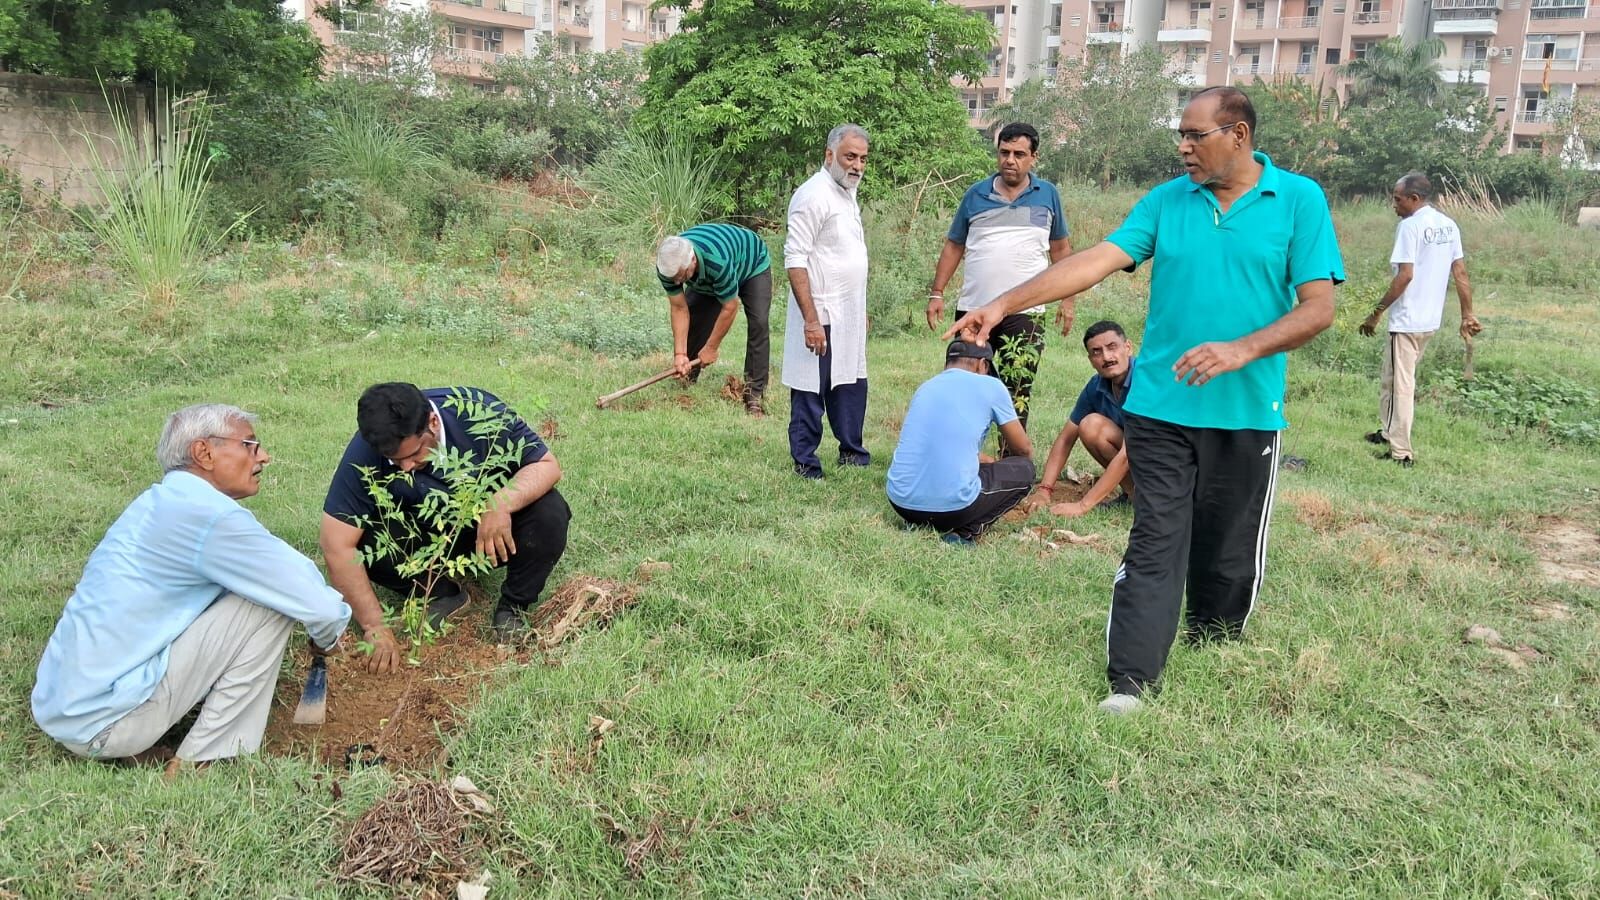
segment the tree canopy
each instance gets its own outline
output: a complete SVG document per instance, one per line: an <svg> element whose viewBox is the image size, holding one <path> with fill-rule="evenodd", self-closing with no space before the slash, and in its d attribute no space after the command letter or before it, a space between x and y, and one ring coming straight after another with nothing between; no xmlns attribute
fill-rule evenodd
<svg viewBox="0 0 1600 900"><path fill-rule="evenodd" d="M986 158L950 82L953 77L978 78L984 71L993 31L988 21L951 4L912 0L723 0L700 3L672 0L662 5L684 10L680 33L646 50L648 73L638 120L642 126L673 132L697 144L720 149L742 210L780 211L790 191L821 163L827 131L841 122L857 122L872 133L872 157L864 187L870 194L874 182L918 182L932 173L964 176L982 170Z"/></svg>
<svg viewBox="0 0 1600 900"><path fill-rule="evenodd" d="M1379 42L1368 50L1364 57L1352 60L1343 67L1344 74L1352 79L1349 96L1352 106L1385 100L1407 97L1429 104L1443 97L1448 86L1441 80L1437 61L1446 48L1440 39L1432 38L1409 44L1397 36Z"/></svg>
<svg viewBox="0 0 1600 900"><path fill-rule="evenodd" d="M0 0L0 68L61 76L159 83L180 91L203 89L226 92L242 87L282 89L303 85L320 71L321 46L306 26L289 19L275 0Z"/></svg>
<svg viewBox="0 0 1600 900"><path fill-rule="evenodd" d="M1159 48L1149 47L1128 54L1062 59L1054 79L1033 79L1018 87L1011 101L994 109L994 122L1025 121L1041 131L1040 170L1044 176L1055 180L1093 179L1105 187L1116 180L1151 181L1170 175L1178 159L1169 135L1174 99L1181 86L1169 72L1170 62Z"/></svg>

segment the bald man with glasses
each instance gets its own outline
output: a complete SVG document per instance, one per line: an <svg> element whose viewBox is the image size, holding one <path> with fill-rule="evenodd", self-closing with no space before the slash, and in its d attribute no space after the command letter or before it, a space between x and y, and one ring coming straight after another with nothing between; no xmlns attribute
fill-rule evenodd
<svg viewBox="0 0 1600 900"><path fill-rule="evenodd" d="M1126 452L1134 483L1134 520L1122 566L1115 573L1107 635L1107 675L1112 691L1100 708L1113 715L1133 712L1156 686L1183 617L1186 635L1193 643L1241 637L1262 583L1286 387L1286 351L1301 346L1332 323L1334 288L1345 276L1328 204L1320 186L1308 178L1279 169L1253 146L1256 116L1248 97L1234 87L1214 87L1198 92L1185 108L1176 135L1185 175L1153 188L1104 242L1061 261L956 323L953 329L983 340L1007 313L1077 295L1118 271L1153 263L1148 316L1137 378L1124 399Z"/></svg>

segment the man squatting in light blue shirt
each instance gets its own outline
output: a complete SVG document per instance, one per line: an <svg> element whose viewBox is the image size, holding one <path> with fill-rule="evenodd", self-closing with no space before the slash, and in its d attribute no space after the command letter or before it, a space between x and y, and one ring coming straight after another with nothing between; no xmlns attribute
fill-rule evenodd
<svg viewBox="0 0 1600 900"><path fill-rule="evenodd" d="M947 345L945 370L924 382L913 395L887 476L887 494L895 511L909 524L929 526L942 533L949 543L969 543L1028 495L1034 480L1031 444L1004 384L989 374L994 351L987 345L957 340ZM991 425L997 427L1013 454L994 462L980 459L980 449Z"/></svg>
<svg viewBox="0 0 1600 900"><path fill-rule="evenodd" d="M232 406L205 403L170 414L157 445L157 459L166 474L125 508L94 550L39 663L31 710L41 729L79 757L106 760L142 754L198 703L200 714L177 750L170 772L181 762L198 763L258 751L265 728L281 660L294 622L305 624L314 654L334 650L352 612L309 559L271 534L237 501L259 492L261 471L271 460L254 433L255 416Z"/></svg>

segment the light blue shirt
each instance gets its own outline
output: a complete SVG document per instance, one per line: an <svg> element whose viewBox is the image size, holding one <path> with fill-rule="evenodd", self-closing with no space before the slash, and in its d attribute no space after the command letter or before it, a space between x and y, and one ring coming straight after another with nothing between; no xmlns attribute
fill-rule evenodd
<svg viewBox="0 0 1600 900"><path fill-rule="evenodd" d="M1205 342L1235 340L1272 324L1295 308L1298 286L1316 280L1344 281L1345 274L1327 200L1320 186L1309 178L1277 168L1264 153L1253 154L1263 168L1258 183L1223 212L1210 188L1182 176L1151 189L1107 241L1123 249L1137 264L1153 259L1148 317L1140 349L1141 376L1131 385L1123 407L1128 413L1195 428L1277 431L1285 428L1286 353L1275 353L1195 387L1175 381L1171 368L1186 351Z"/></svg>
<svg viewBox="0 0 1600 900"><path fill-rule="evenodd" d="M998 378L952 367L924 382L913 396L887 476L887 494L892 503L904 509L925 512L945 512L963 509L976 499L981 489L978 455L990 425L1002 426L1018 418L1008 391Z"/></svg>
<svg viewBox="0 0 1600 900"><path fill-rule="evenodd" d="M250 512L198 476L175 470L140 495L121 514L94 550L39 663L32 699L33 716L43 731L58 741L84 744L150 698L166 671L170 645L222 594L229 591L304 624L311 638L324 649L332 646L346 626L352 612L308 558L268 532Z"/></svg>

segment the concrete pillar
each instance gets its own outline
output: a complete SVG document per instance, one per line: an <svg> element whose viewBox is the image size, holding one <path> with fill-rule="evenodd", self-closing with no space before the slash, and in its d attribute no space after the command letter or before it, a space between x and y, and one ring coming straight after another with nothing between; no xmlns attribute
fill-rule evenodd
<svg viewBox="0 0 1600 900"><path fill-rule="evenodd" d="M1132 35L1132 41L1125 45L1125 49L1135 49L1156 44L1159 24L1167 0L1128 0L1128 22Z"/></svg>

